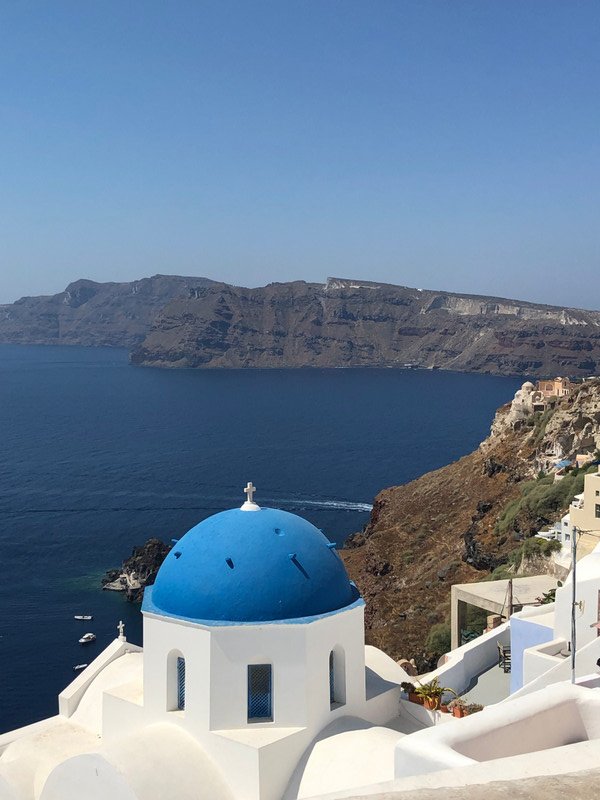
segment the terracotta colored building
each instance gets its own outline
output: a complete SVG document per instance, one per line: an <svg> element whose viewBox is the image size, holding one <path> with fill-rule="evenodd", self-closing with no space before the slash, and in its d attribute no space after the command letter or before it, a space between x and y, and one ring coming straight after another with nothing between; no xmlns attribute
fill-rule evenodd
<svg viewBox="0 0 600 800"><path fill-rule="evenodd" d="M555 379L547 380L540 380L537 382L536 389L543 394L544 398L555 397L561 397L568 396L571 392L572 386L570 380L567 378L556 377Z"/></svg>

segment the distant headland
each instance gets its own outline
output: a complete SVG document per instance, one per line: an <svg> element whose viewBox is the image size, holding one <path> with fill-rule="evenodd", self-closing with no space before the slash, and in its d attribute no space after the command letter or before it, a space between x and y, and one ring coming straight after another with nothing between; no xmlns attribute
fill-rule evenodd
<svg viewBox="0 0 600 800"><path fill-rule="evenodd" d="M220 368L372 367L444 369L495 374L545 376L559 374L574 377L595 374L600 363L600 312L536 304L530 302L419 289L352 279L329 278L325 283L287 282L252 288L238 287L200 277L158 275L127 283L98 283L83 279L70 284L64 292L51 296L27 297L0 307L0 343L41 344L121 347L130 349L132 364L159 367Z"/></svg>

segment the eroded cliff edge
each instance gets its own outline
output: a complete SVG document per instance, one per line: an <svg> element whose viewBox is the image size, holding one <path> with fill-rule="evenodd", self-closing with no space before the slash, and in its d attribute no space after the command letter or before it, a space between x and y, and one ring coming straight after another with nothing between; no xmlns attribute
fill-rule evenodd
<svg viewBox="0 0 600 800"><path fill-rule="evenodd" d="M142 365L169 367L261 367L418 367L505 374L584 376L593 373L600 362L600 313L487 297L462 295L330 277L325 285L299 282L274 284L254 289L220 285L201 288L169 303L159 314L144 341L132 351L132 362Z"/></svg>
<svg viewBox="0 0 600 800"><path fill-rule="evenodd" d="M364 531L351 537L348 549L341 551L349 573L356 582L366 602L366 640L398 658L422 657L430 626L448 620L451 584L483 580L530 536L559 517L569 502L568 489L576 492L574 481L555 485L551 473L542 478L544 469L557 451L569 458L584 452L597 453L600 446L600 379L592 379L576 386L572 394L540 414L527 406L527 389L519 391L514 401L498 410L489 436L471 455L405 485L385 489L376 497L370 520ZM531 502L533 497L543 496L543 502Z"/></svg>
<svg viewBox="0 0 600 800"><path fill-rule="evenodd" d="M586 376L598 371L600 362L600 313L499 298L432 291L351 279L329 278L325 284L298 281L255 288L237 287L203 278L159 275L127 283L98 283L87 280L77 280L60 293L49 297L26 297L12 304L0 305L0 343L61 344L126 347L132 349L132 362L144 366L221 368L372 367L417 367L503 374Z"/></svg>

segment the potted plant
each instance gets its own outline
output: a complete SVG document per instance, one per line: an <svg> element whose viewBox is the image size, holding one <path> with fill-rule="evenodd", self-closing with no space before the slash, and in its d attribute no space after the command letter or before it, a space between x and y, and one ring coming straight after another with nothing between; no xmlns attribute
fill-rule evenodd
<svg viewBox="0 0 600 800"><path fill-rule="evenodd" d="M468 715L479 712L479 711L483 710L483 705L478 703L471 703L466 706L466 712Z"/></svg>
<svg viewBox="0 0 600 800"><path fill-rule="evenodd" d="M452 702L442 698L440 701L439 709L441 713L451 713L449 707L449 702Z"/></svg>
<svg viewBox="0 0 600 800"><path fill-rule="evenodd" d="M406 700L410 699L410 695L415 693L415 687L413 683L404 681L400 683L401 695L401 699L406 699Z"/></svg>
<svg viewBox="0 0 600 800"><path fill-rule="evenodd" d="M409 682L403 682L400 684L401 692L405 694L407 699L411 702L419 704L423 704L423 699L417 692L417 688L413 683Z"/></svg>
<svg viewBox="0 0 600 800"><path fill-rule="evenodd" d="M448 707L454 717L459 718L466 716L466 712L467 704L462 698L457 697L449 703Z"/></svg>
<svg viewBox="0 0 600 800"><path fill-rule="evenodd" d="M419 685L416 689L416 694L422 698L423 704L428 710L436 710L440 708L442 704L442 699L444 695L449 693L456 696L455 691L447 687L443 687L439 682L437 677L424 684Z"/></svg>

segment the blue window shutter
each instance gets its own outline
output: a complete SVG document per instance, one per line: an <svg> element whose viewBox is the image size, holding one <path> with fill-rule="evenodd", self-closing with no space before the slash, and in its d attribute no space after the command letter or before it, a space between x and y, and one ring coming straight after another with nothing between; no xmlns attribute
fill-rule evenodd
<svg viewBox="0 0 600 800"><path fill-rule="evenodd" d="M329 693L330 705L332 705L336 702L335 699L335 685L334 662L334 652L331 650L329 658Z"/></svg>
<svg viewBox="0 0 600 800"><path fill-rule="evenodd" d="M248 665L248 721L272 721L272 668L270 664Z"/></svg>
<svg viewBox="0 0 600 800"><path fill-rule="evenodd" d="M185 709L185 659L181 657L177 657L177 707L181 710Z"/></svg>

